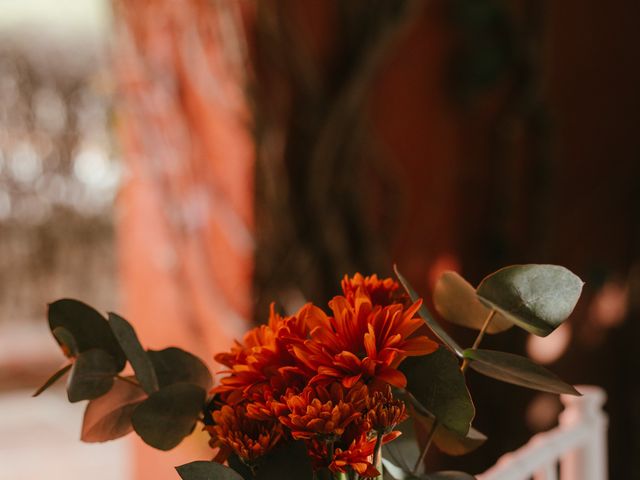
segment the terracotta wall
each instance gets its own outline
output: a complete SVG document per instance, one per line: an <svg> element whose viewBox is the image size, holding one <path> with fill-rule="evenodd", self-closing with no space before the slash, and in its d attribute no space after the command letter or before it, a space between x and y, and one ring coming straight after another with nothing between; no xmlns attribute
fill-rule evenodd
<svg viewBox="0 0 640 480"><path fill-rule="evenodd" d="M245 331L250 313L250 294L253 258L253 148L247 127L248 117L237 66L231 60L220 40L227 21L212 2L137 1L115 2L117 38L115 61L118 82L116 124L126 163L125 181L118 199L118 232L123 309L148 347L157 349L175 345L197 354L215 371L212 354L225 348ZM136 478L175 479L173 466L209 456L206 434L189 439L171 453L158 452L136 441Z"/></svg>

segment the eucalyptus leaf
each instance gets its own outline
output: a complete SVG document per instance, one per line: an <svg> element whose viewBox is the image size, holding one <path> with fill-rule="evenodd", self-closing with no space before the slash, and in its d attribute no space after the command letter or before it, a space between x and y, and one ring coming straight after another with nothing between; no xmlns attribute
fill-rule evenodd
<svg viewBox="0 0 640 480"><path fill-rule="evenodd" d="M400 424L396 429L401 431L402 435L394 441L384 446L387 456L397 465L410 470L417 461L421 450L432 430L435 420L435 416L429 412L413 397L405 391L404 395L400 392L395 395L406 400L405 403L410 419ZM471 426L467 434L463 436L454 432L440 422L433 436L433 443L441 452L454 456L465 455L475 450L487 441L487 437Z"/></svg>
<svg viewBox="0 0 640 480"><path fill-rule="evenodd" d="M406 420L393 429L401 432L401 435L393 441L382 446L383 458L387 459L394 465L406 472L410 472L418 460L421 452L421 446L416 435L416 430L414 426L414 422L410 420ZM407 405L408 412L412 416L411 406Z"/></svg>
<svg viewBox="0 0 640 480"><path fill-rule="evenodd" d="M51 386L54 384L72 368L72 364L68 364L63 367L50 376L43 385L39 388L37 390L32 396L37 397Z"/></svg>
<svg viewBox="0 0 640 480"><path fill-rule="evenodd" d="M141 345L134 329L128 321L113 312L108 312L108 322L114 334L131 365L142 388L149 394L158 390L159 386L154 367L149 357Z"/></svg>
<svg viewBox="0 0 640 480"><path fill-rule="evenodd" d="M462 356L463 349L458 344L434 318L423 303L418 313L433 333L450 349L460 357ZM399 271L396 265L394 265L394 270L400 282L403 286L407 293L414 302L421 298L409 283Z"/></svg>
<svg viewBox="0 0 640 480"><path fill-rule="evenodd" d="M98 311L80 301L69 299L60 299L48 305L48 317L49 327L52 332L60 327L64 328L73 338L78 354L91 349L100 349L106 351L114 358L116 367L118 372L122 370L126 363L126 358L124 353L117 341L106 320ZM55 337L59 344L63 345L60 339Z"/></svg>
<svg viewBox="0 0 640 480"><path fill-rule="evenodd" d="M457 359L448 349L441 347L433 353L417 357L409 357L400 365L400 369L407 378L407 385L406 390L419 402L420 406L435 415L439 422L451 430L462 436L466 436L475 413L475 408L472 401Z"/></svg>
<svg viewBox="0 0 640 480"><path fill-rule="evenodd" d="M551 372L543 367L534 363L526 357L504 352L479 349L469 349L464 352L465 357L470 360L470 367L481 374L509 383L533 389L552 393L576 395L581 395L574 387L564 382Z"/></svg>
<svg viewBox="0 0 640 480"><path fill-rule="evenodd" d="M158 382L161 387L181 382L195 384L207 391L211 388L213 381L211 373L205 364L197 357L179 348L171 347L160 351L148 350L147 353L154 368L157 376Z"/></svg>
<svg viewBox="0 0 640 480"><path fill-rule="evenodd" d="M55 338L61 347L65 356L71 358L76 357L79 353L79 348L74 337L66 328L62 327L55 327L52 332Z"/></svg>
<svg viewBox="0 0 640 480"><path fill-rule="evenodd" d="M111 390L106 394L89 402L85 411L82 426L81 440L85 442L103 442L122 437L133 430L131 419L134 410L147 396L140 387L124 381L117 381Z"/></svg>
<svg viewBox="0 0 640 480"><path fill-rule="evenodd" d="M112 387L117 370L114 358L108 353L99 349L90 349L80 353L73 364L67 383L67 394L70 402L77 402L83 400L90 400L101 396L108 392Z"/></svg>
<svg viewBox="0 0 640 480"><path fill-rule="evenodd" d="M461 435L453 431L443 424L439 424L433 438L433 443L442 452L452 456L459 456L467 454L475 450L485 443L487 439L486 436L471 426L466 435ZM414 436L419 444L423 444L433 427L436 418L428 412L419 411L409 404L408 408L412 419L415 424L415 431Z"/></svg>
<svg viewBox="0 0 640 480"><path fill-rule="evenodd" d="M182 480L243 480L242 476L230 468L218 463L210 461L195 461L175 468Z"/></svg>
<svg viewBox="0 0 640 480"><path fill-rule="evenodd" d="M279 445L271 452L265 456L256 472L256 480L280 480L286 478L290 478L298 480L313 480L313 471L309 455L306 447L303 441L290 441Z"/></svg>
<svg viewBox="0 0 640 480"><path fill-rule="evenodd" d="M176 383L162 388L151 395L135 408L132 417L132 423L135 431L146 443L155 448L162 450L170 450L179 444L183 438L191 433L204 406L206 393L201 387L186 383Z"/></svg>
<svg viewBox="0 0 640 480"><path fill-rule="evenodd" d="M446 271L441 275L436 283L433 293L433 300L436 311L445 319L454 324L473 329L480 330L492 309L484 305L477 297L475 288L456 272ZM512 327L514 323L498 312L493 317L487 328L486 333L493 334L502 332Z"/></svg>
<svg viewBox="0 0 640 480"><path fill-rule="evenodd" d="M578 301L584 284L581 279L564 267L555 265L545 265L530 264L506 267L486 277L477 288L478 298L490 308L493 308L520 327L538 336L547 336L569 317Z"/></svg>

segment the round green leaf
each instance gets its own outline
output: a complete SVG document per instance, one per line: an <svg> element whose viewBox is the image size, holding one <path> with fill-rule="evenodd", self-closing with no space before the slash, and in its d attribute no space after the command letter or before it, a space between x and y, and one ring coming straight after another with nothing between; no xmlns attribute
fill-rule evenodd
<svg viewBox="0 0 640 480"><path fill-rule="evenodd" d="M196 461L175 468L182 479L185 480L244 480L241 476L232 469L218 463L209 461Z"/></svg>
<svg viewBox="0 0 640 480"><path fill-rule="evenodd" d="M79 301L71 299L60 299L48 305L48 317L49 327L52 332L60 327L64 328L74 339L78 354L96 348L108 352L114 358L117 371L121 371L126 363L126 357L111 330L105 318L93 308ZM59 344L63 345L60 338L55 337Z"/></svg>
<svg viewBox="0 0 640 480"><path fill-rule="evenodd" d="M149 357L141 345L135 331L129 322L115 313L108 312L108 322L114 334L131 365L142 388L149 394L158 390L159 386L154 367Z"/></svg>
<svg viewBox="0 0 640 480"><path fill-rule="evenodd" d="M584 283L581 279L564 267L553 265L542 265L531 264L506 267L486 277L477 288L477 297L489 307L495 309L514 323L531 333L541 336L546 336L567 319L572 312L580 296Z"/></svg>
<svg viewBox="0 0 640 480"><path fill-rule="evenodd" d="M89 402L85 411L82 428L81 440L85 442L102 442L122 437L133 430L131 419L134 410L138 404L148 397L140 387L124 381L116 381L112 389L106 394Z"/></svg>
<svg viewBox="0 0 640 480"><path fill-rule="evenodd" d="M387 456L397 465L410 471L418 460L419 454L429 434L432 430L435 419L434 415L419 406L416 408L415 401L407 396L398 395L405 398L405 402L410 419L400 424L396 429L401 431L402 435L397 439L384 447ZM486 442L487 437L471 426L466 436L457 434L440 423L433 437L433 444L442 452L453 456L460 456L472 452Z"/></svg>
<svg viewBox="0 0 640 480"><path fill-rule="evenodd" d="M480 330L492 310L480 302L476 294L476 290L458 273L451 271L446 271L440 277L436 283L433 293L433 300L436 311L445 319L454 324L473 329ZM502 332L512 327L513 323L497 311L487 328L486 333L493 334Z"/></svg>
<svg viewBox="0 0 640 480"><path fill-rule="evenodd" d="M213 384L213 380L210 372L206 365L197 357L179 348L171 347L160 351L148 350L147 353L155 370L160 387L162 387L176 383L189 383L200 386L207 392Z"/></svg>
<svg viewBox="0 0 640 480"><path fill-rule="evenodd" d="M162 388L151 394L148 398L135 408L132 418L132 424L137 434L149 445L160 450L170 450L179 444L183 438L191 433L204 406L206 393L202 388L192 384L182 383L177 383Z"/></svg>
<svg viewBox="0 0 640 480"><path fill-rule="evenodd" d="M418 313L425 323L436 336L451 350L461 357L463 350L457 343L433 317L423 303L418 312ZM414 303L421 298L409 283L399 271L396 265L394 265L394 270L401 284Z"/></svg>
<svg viewBox="0 0 640 480"><path fill-rule="evenodd" d="M465 436L469 430L471 422L475 414L475 409L457 359L448 349L442 347L428 355L416 357L410 357L403 361L400 368L407 378L407 390L419 402L420 406L435 415L439 422L460 435Z"/></svg>
<svg viewBox="0 0 640 480"><path fill-rule="evenodd" d="M63 367L50 376L43 385L39 388L37 390L32 396L37 397L51 386L61 378L65 374L72 368L72 364L68 364Z"/></svg>
<svg viewBox="0 0 640 480"><path fill-rule="evenodd" d="M70 402L93 399L103 395L109 391L113 385L114 377L117 373L115 362L112 356L108 353L99 349L90 349L80 353L73 364L67 384L67 394Z"/></svg>
<svg viewBox="0 0 640 480"><path fill-rule="evenodd" d="M485 443L487 439L486 436L471 426L466 435L461 435L453 431L443 424L439 424L433 438L434 445L442 452L452 456L459 456L467 454L475 450ZM410 404L408 408L415 427L414 437L421 440L417 443L421 443L426 439L434 424L435 418L431 413L416 409Z"/></svg>
<svg viewBox="0 0 640 480"><path fill-rule="evenodd" d="M481 374L509 383L533 389L552 393L576 395L581 395L574 387L561 380L554 374L545 368L534 363L526 357L504 352L478 349L479 350L469 349L464 351L464 356L470 360L470 367Z"/></svg>

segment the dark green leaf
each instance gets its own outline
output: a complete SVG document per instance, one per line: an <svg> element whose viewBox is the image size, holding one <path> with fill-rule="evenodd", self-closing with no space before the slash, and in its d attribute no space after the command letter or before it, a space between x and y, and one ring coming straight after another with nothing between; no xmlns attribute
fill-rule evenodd
<svg viewBox="0 0 640 480"><path fill-rule="evenodd" d="M183 350L173 347L171 347L160 351L148 350L147 353L155 369L160 387L162 387L181 382L199 385L207 392L211 387L213 382L211 374L206 365L197 357Z"/></svg>
<svg viewBox="0 0 640 480"><path fill-rule="evenodd" d="M31 396L36 397L38 396L51 386L58 380L66 373L72 368L72 364L68 364L63 367L50 376L48 380Z"/></svg>
<svg viewBox="0 0 640 480"><path fill-rule="evenodd" d="M414 426L414 421L406 420L399 425L394 429L402 433L398 438L393 441L383 445L383 457L389 460L396 466L406 472L410 472L415 465L420 455L421 450ZM410 409L410 415L413 415Z"/></svg>
<svg viewBox="0 0 640 480"><path fill-rule="evenodd" d="M145 399L146 395L141 388L125 381L117 381L112 389L106 394L89 402L85 411L82 428L81 440L85 442L102 442L122 437L133 430L131 419L133 412L137 405Z"/></svg>
<svg viewBox="0 0 640 480"><path fill-rule="evenodd" d="M455 341L433 317L423 303L418 313L427 325L440 340L460 357L463 350ZM399 280L410 297L413 302L417 301L420 297L405 278L401 274L396 266L394 264L394 270Z"/></svg>
<svg viewBox="0 0 640 480"><path fill-rule="evenodd" d="M232 469L218 463L209 461L196 461L175 468L176 469L182 480L243 480L241 476Z"/></svg>
<svg viewBox="0 0 640 480"><path fill-rule="evenodd" d="M465 358L471 360L470 367L476 371L490 377L509 383L533 389L552 393L580 395L574 387L562 381L554 374L545 368L534 363L525 357L509 353L489 350L477 350L469 349L464 352Z"/></svg>
<svg viewBox="0 0 640 480"><path fill-rule="evenodd" d="M444 425L440 424L433 438L434 445L441 451L449 455L458 456L467 454L475 450L487 441L487 437L471 426L466 435L461 435L451 430ZM427 437L433 426L435 419L433 415L421 411L419 412L414 409L409 407L413 419L416 425L417 437L421 446L425 442Z"/></svg>
<svg viewBox="0 0 640 480"><path fill-rule="evenodd" d="M405 396L398 395L405 400L410 419L400 424L396 429L403 433L399 438L384 446L385 456L395 464L408 471L412 469L418 459L420 451L426 442L427 438L433 427L435 417L429 412L421 408L419 410L414 407L415 402ZM471 426L466 436L459 435L440 423L433 437L433 444L441 451L449 455L456 456L464 455L475 450L487 441L487 437Z"/></svg>
<svg viewBox="0 0 640 480"><path fill-rule="evenodd" d="M113 385L114 377L117 373L115 362L112 356L108 353L99 349L90 349L79 354L74 363L67 384L67 393L69 401L74 402L96 398L108 392Z"/></svg>
<svg viewBox="0 0 640 480"><path fill-rule="evenodd" d="M313 471L308 453L305 444L301 441L290 441L278 446L264 458L256 473L256 480L280 480L285 478L289 478L299 480L313 480Z"/></svg>
<svg viewBox="0 0 640 480"><path fill-rule="evenodd" d="M150 393L159 390L158 381L154 367L149 357L141 345L135 331L129 322L115 313L109 312L108 314L109 324L113 332L135 372L137 379L145 392Z"/></svg>
<svg viewBox="0 0 640 480"><path fill-rule="evenodd" d="M68 357L76 357L79 353L79 349L74 337L66 328L62 327L55 327L52 332L55 338L63 350L63 353Z"/></svg>
<svg viewBox="0 0 640 480"><path fill-rule="evenodd" d="M439 422L451 430L465 437L476 412L457 359L448 349L441 347L429 355L408 358L401 364L400 369L406 376L408 382L406 390L411 393L419 403L421 407L436 416Z"/></svg>
<svg viewBox="0 0 640 480"><path fill-rule="evenodd" d="M414 480L419 478L411 473L411 468L407 466L400 466L396 464L394 459L383 455L382 461L383 467L383 480ZM392 444L396 442L394 441Z"/></svg>
<svg viewBox="0 0 640 480"><path fill-rule="evenodd" d="M472 285L456 272L446 271L441 275L436 284L433 293L433 300L435 308L442 317L451 323L465 327L480 330L492 310L480 302ZM486 333L492 334L504 331L512 327L513 323L498 312L493 317L487 328Z"/></svg>
<svg viewBox="0 0 640 480"><path fill-rule="evenodd" d="M506 267L486 277L479 285L477 291L478 298L490 307L495 309L523 329L540 336L546 336L567 319L572 312L580 296L584 284L581 279L564 267L553 265L542 265L531 264Z"/></svg>
<svg viewBox="0 0 640 480"><path fill-rule="evenodd" d="M134 410L132 418L133 427L138 435L149 445L160 450L170 450L179 444L183 438L191 433L204 406L206 392L196 385L184 383L178 383L161 388L152 394Z"/></svg>
<svg viewBox="0 0 640 480"><path fill-rule="evenodd" d="M62 299L52 303L48 307L48 315L49 327L52 332L59 327L66 329L73 338L79 353L92 349L98 348L111 354L115 361L117 371L121 371L126 363L126 357L104 317L93 308L79 301L71 299ZM60 345L60 340L56 338Z"/></svg>

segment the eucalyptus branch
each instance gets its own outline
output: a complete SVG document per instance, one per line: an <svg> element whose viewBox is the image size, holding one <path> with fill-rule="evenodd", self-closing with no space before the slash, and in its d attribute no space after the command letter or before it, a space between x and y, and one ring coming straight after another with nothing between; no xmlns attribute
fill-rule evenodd
<svg viewBox="0 0 640 480"><path fill-rule="evenodd" d="M431 445L437 429L439 426L439 422L436 417L427 438L426 443L422 450L420 455L413 469L412 474L416 476L418 472L426 457L426 455Z"/></svg>
<svg viewBox="0 0 640 480"><path fill-rule="evenodd" d="M478 348L491 321L496 314L496 310L492 309L487 317L484 322L482 327L471 348L474 350ZM469 360L465 358L461 366L461 372L464 373L467 369L469 364Z"/></svg>

